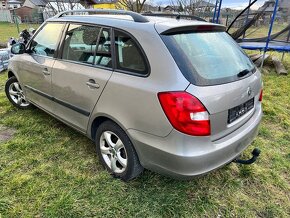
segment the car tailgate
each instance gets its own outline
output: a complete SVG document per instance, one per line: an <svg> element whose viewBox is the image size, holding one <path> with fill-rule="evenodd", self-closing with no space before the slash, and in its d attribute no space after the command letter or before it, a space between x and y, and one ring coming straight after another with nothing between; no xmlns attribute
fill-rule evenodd
<svg viewBox="0 0 290 218"><path fill-rule="evenodd" d="M255 109L256 105L260 103L259 101L259 97L262 86L261 75L258 71L250 76L242 80L237 81L220 85L208 86L196 86L191 84L186 91L190 93L199 99L204 105L207 109L210 115L211 131L211 136L213 141L217 140L229 134L237 129L249 120L252 114L254 114ZM254 107L246 113L241 115L239 118L230 123L228 121L229 109L239 106L252 99L254 99Z"/></svg>

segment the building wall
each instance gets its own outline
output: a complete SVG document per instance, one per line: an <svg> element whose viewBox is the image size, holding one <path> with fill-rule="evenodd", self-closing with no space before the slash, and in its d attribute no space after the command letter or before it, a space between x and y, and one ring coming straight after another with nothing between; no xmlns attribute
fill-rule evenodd
<svg viewBox="0 0 290 218"><path fill-rule="evenodd" d="M0 7L0 22L12 22L12 18L9 10L7 9L1 9Z"/></svg>
<svg viewBox="0 0 290 218"><path fill-rule="evenodd" d="M93 8L98 9L116 9L116 4L112 3L100 3L102 4L97 4L93 5Z"/></svg>
<svg viewBox="0 0 290 218"><path fill-rule="evenodd" d="M19 8L22 6L19 4L8 4L8 9L14 9Z"/></svg>
<svg viewBox="0 0 290 218"><path fill-rule="evenodd" d="M0 9L7 9L8 5L7 7L7 0L0 0Z"/></svg>
<svg viewBox="0 0 290 218"><path fill-rule="evenodd" d="M127 8L126 7L122 5L117 3L117 1L114 1L108 2L100 0L99 2L98 0L98 3L93 5L93 8L98 9L116 9L127 10ZM122 0L117 0L120 1L124 1Z"/></svg>
<svg viewBox="0 0 290 218"><path fill-rule="evenodd" d="M33 4L30 0L25 0L24 4L22 5L24 6L32 8L36 8L37 6Z"/></svg>
<svg viewBox="0 0 290 218"><path fill-rule="evenodd" d="M38 10L34 8L24 7L22 7L17 9L11 10L11 14L14 14L21 18L21 22L38 23L42 23L43 21L43 15L38 13Z"/></svg>
<svg viewBox="0 0 290 218"><path fill-rule="evenodd" d="M23 21L26 17L30 17L33 11L33 9L28 7L22 7L20 8L15 10L11 10L11 12L13 15L15 11L15 15L19 16Z"/></svg>

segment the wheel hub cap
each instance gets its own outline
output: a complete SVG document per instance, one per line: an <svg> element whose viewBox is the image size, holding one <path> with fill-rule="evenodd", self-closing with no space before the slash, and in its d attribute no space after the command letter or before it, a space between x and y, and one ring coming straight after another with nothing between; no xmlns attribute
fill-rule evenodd
<svg viewBox="0 0 290 218"><path fill-rule="evenodd" d="M13 82L15 83L10 84L9 89L9 93L10 97L13 101L15 103L20 106L24 107L29 105L29 102L27 102L22 90L22 89L19 83L17 82Z"/></svg>
<svg viewBox="0 0 290 218"><path fill-rule="evenodd" d="M121 173L125 171L127 167L127 153L124 145L120 138L114 133L110 131L106 131L104 132L103 132L100 138L100 148L101 154L107 166L115 173Z"/></svg>

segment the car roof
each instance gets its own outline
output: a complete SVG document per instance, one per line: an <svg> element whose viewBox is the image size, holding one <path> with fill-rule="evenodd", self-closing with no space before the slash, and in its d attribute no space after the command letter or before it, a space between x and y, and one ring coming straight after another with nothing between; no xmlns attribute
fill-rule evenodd
<svg viewBox="0 0 290 218"><path fill-rule="evenodd" d="M54 18L49 19L48 21L53 22L72 22L81 23L96 24L105 26L109 26L118 28L126 26L132 28L135 26L154 26L158 33L161 33L171 29L182 27L199 26L225 27L221 25L202 21L191 20L179 19L163 17L145 16L149 22L135 22L131 16L127 15L115 15L97 14L95 15L71 15Z"/></svg>

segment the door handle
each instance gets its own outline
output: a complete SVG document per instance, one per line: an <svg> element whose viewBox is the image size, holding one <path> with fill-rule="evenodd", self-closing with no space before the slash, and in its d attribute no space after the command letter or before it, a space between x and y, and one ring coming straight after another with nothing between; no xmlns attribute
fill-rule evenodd
<svg viewBox="0 0 290 218"><path fill-rule="evenodd" d="M42 72L44 75L50 75L50 73L47 68L44 68Z"/></svg>
<svg viewBox="0 0 290 218"><path fill-rule="evenodd" d="M97 89L100 88L100 85L93 80L94 79L90 79L90 80L86 82L86 85L90 87L91 88Z"/></svg>

